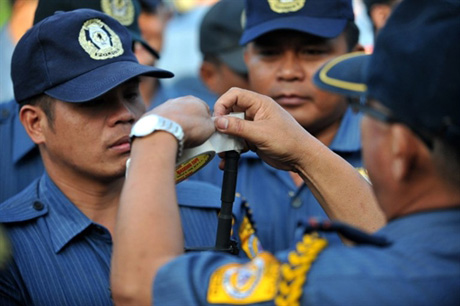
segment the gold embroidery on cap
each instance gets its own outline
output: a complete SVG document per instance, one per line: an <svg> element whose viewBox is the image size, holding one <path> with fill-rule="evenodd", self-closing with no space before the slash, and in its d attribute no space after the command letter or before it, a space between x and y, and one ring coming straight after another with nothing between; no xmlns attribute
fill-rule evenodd
<svg viewBox="0 0 460 306"><path fill-rule="evenodd" d="M125 26L130 26L134 21L135 13L135 9L132 0L101 0L101 5L102 11L115 19Z"/></svg>
<svg viewBox="0 0 460 306"><path fill-rule="evenodd" d="M241 14L240 19L241 28L244 29L245 29L247 20L246 13L245 9L244 8Z"/></svg>
<svg viewBox="0 0 460 306"><path fill-rule="evenodd" d="M90 19L85 22L82 27L79 34L79 42L83 49L89 54L92 59L99 60L104 60L119 56L124 53L124 50L120 39L118 35L103 22L99 19Z"/></svg>
<svg viewBox="0 0 460 306"><path fill-rule="evenodd" d="M299 10L303 8L305 4L305 0L267 0L270 6L271 10L277 13L283 13L294 12Z"/></svg>

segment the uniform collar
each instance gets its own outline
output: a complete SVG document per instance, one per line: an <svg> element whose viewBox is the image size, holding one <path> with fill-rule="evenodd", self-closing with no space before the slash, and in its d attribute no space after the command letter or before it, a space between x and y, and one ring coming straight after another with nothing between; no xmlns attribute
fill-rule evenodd
<svg viewBox="0 0 460 306"><path fill-rule="evenodd" d="M17 223L18 228L24 225L20 222L27 222L41 217L41 220L36 221L38 226L43 230L45 227L49 234L53 249L57 253L68 243L92 224L92 221L81 212L59 189L45 172L42 176L20 193L4 202L0 207L0 223Z"/></svg>
<svg viewBox="0 0 460 306"><path fill-rule="evenodd" d="M453 228L457 233L460 228L460 207L443 209L424 211L396 218L392 220L378 232L394 240L399 239L400 236L409 237L419 235L427 237L438 235L435 231L436 229L445 228Z"/></svg>
<svg viewBox="0 0 460 306"><path fill-rule="evenodd" d="M15 104L11 109L11 114L13 117L13 146L12 151L13 163L17 163L26 155L33 150L37 148L37 146L30 138L21 122L20 122L18 113L19 107L17 103L14 100L13 102L11 102Z"/></svg>
<svg viewBox="0 0 460 306"><path fill-rule="evenodd" d="M350 107L348 107L345 113L338 130L332 142L329 147L332 150L336 152L355 152L361 150L361 131L360 126L362 114L358 113L354 113Z"/></svg>
<svg viewBox="0 0 460 306"><path fill-rule="evenodd" d="M50 230L49 233L53 246L54 251L57 253L75 237L82 232L92 224L92 221L81 212L59 189L45 172L39 184L39 196L43 204L47 206L49 211L46 217L46 222Z"/></svg>

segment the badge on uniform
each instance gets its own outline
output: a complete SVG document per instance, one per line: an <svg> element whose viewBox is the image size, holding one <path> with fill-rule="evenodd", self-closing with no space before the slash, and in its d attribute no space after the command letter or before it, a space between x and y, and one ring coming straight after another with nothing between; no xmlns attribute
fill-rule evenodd
<svg viewBox="0 0 460 306"><path fill-rule="evenodd" d="M267 301L275 299L278 289L278 284L280 273L280 263L273 255L263 252L249 262L245 264L230 263L219 268L212 274L210 281L207 296L208 303L243 304L247 304Z"/></svg>

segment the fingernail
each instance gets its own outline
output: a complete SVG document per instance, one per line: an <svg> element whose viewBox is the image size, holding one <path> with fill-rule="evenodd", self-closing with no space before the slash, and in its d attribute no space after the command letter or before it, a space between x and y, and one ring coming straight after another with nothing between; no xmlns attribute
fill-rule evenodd
<svg viewBox="0 0 460 306"><path fill-rule="evenodd" d="M217 119L216 124L217 122L217 127L220 129L224 130L228 128L228 119L224 117L221 117Z"/></svg>

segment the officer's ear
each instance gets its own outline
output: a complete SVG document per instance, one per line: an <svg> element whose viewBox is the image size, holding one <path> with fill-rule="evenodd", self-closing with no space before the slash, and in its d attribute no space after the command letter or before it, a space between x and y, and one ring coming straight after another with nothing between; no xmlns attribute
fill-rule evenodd
<svg viewBox="0 0 460 306"><path fill-rule="evenodd" d="M214 63L206 61L203 61L200 68L200 76L204 84L213 92L216 87L216 82L217 82L221 81L216 78L217 72L218 67Z"/></svg>
<svg viewBox="0 0 460 306"><path fill-rule="evenodd" d="M34 143L39 144L45 142L44 131L48 127L48 121L45 113L39 106L26 104L20 110L19 114L19 118L27 133Z"/></svg>
<svg viewBox="0 0 460 306"><path fill-rule="evenodd" d="M419 157L419 148L421 143L411 130L404 125L400 124L392 124L390 128L391 130L391 151L392 155L391 166L391 172L394 180L402 182L407 180L411 176Z"/></svg>

